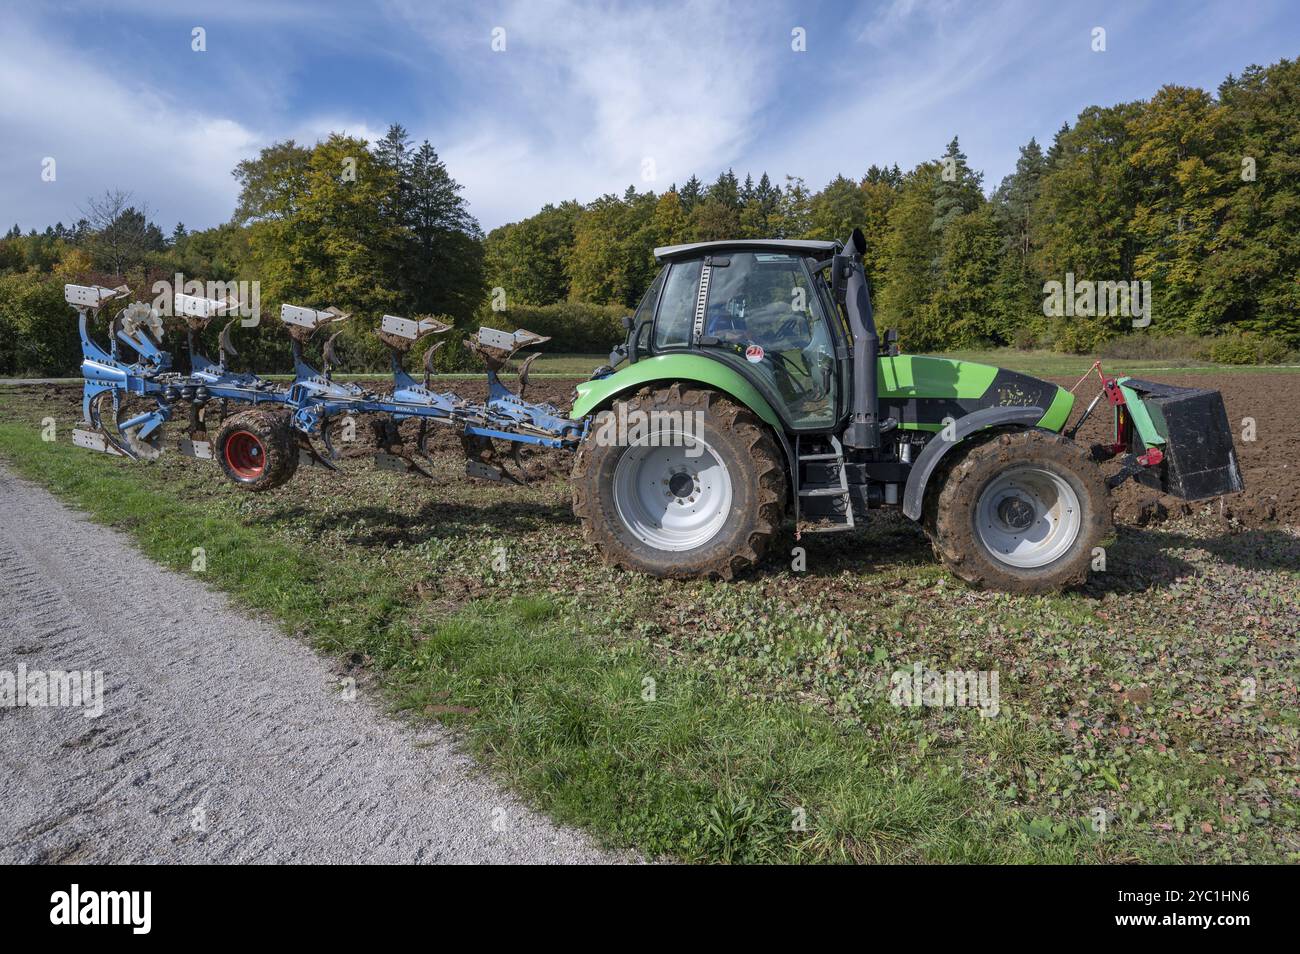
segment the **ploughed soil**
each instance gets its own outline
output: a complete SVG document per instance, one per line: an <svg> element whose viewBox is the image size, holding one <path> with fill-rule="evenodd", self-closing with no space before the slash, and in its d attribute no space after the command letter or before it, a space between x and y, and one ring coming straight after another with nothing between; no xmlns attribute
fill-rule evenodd
<svg viewBox="0 0 1300 954"><path fill-rule="evenodd" d="M1186 502L1130 481L1113 491L1117 524L1147 526L1176 516L1196 514L1202 518L1247 526L1300 525L1300 375L1286 373L1160 374L1151 377L1172 385L1218 389L1223 396L1245 484L1244 492L1206 501ZM80 389L78 385L41 383L0 388L0 407L12 399L22 405L44 405L63 422L79 418ZM571 454L523 447L516 462L497 444L508 469L531 481L568 474ZM525 393L528 400L552 403L561 413L570 408L578 378L534 378ZM351 441L343 441L336 430L335 443L345 457L367 456L380 438L378 418L361 417ZM1082 444L1110 443L1112 425L1111 410L1102 402L1075 438ZM451 428L429 425L427 445L432 454L461 454L460 439ZM483 380L460 379L434 384L468 400L479 401L486 397L486 384ZM1079 385L1071 427L1098 389L1095 375ZM419 423L408 420L401 425L401 437L413 446ZM1054 382L1071 388L1078 379L1052 378ZM373 386L380 392L391 386L377 378ZM1110 473L1119 469L1117 461L1102 465Z"/></svg>

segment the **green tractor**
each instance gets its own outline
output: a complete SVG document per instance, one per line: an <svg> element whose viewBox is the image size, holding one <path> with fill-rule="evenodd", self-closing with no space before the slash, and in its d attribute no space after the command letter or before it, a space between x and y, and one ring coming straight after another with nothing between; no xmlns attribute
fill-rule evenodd
<svg viewBox="0 0 1300 954"><path fill-rule="evenodd" d="M784 522L792 515L797 534L859 528L874 508L895 507L923 526L939 556L955 575L973 585L1023 593L1051 591L1082 582L1113 525L1109 489L1130 477L1190 500L1243 489L1226 417L1219 393L1103 376L1100 392L1069 434L1064 432L1076 400L1070 391L1024 374L970 362L900 354L893 333L878 338L862 259L866 239L856 228L848 242L777 240L712 241L656 249L661 270L626 325L627 337L590 381L579 384L571 418L593 417L589 436L580 444L572 476L574 507L589 542L613 565L665 577L731 576L761 561ZM1086 448L1071 440L1082 421L1104 399L1115 419L1114 443ZM1123 464L1109 479L1098 463L1117 456Z"/></svg>

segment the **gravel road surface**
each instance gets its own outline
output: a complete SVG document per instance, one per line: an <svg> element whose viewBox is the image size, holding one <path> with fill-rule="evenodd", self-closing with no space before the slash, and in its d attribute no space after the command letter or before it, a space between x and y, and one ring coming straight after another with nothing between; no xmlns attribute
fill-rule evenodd
<svg viewBox="0 0 1300 954"><path fill-rule="evenodd" d="M48 671L103 671L102 715L89 719L84 708L0 706L0 862L167 862L171 863L418 862L607 862L627 859L603 852L587 838L530 811L483 776L443 729L414 730L384 716L360 694L349 702L323 659L270 625L243 616L195 579L161 569L131 547L123 536L65 508L48 493L0 469L0 703L25 672L28 696Z"/></svg>

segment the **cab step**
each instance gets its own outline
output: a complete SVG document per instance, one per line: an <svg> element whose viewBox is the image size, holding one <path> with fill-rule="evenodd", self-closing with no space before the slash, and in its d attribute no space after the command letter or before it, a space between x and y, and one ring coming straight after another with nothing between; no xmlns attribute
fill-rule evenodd
<svg viewBox="0 0 1300 954"><path fill-rule="evenodd" d="M828 435L826 439L830 446L830 453L817 446L809 453L803 453L804 446L800 438L796 438L796 455L800 481L797 497L810 502L808 507L800 507L797 526L800 533L830 532L852 530L856 527L842 446L836 436ZM834 480L826 482L803 482L804 465L811 462L819 463L819 468L834 475Z"/></svg>
<svg viewBox="0 0 1300 954"><path fill-rule="evenodd" d="M801 497L818 497L841 496L847 493L847 489L836 486L826 486L824 487L816 487L812 489L801 489L799 493Z"/></svg>

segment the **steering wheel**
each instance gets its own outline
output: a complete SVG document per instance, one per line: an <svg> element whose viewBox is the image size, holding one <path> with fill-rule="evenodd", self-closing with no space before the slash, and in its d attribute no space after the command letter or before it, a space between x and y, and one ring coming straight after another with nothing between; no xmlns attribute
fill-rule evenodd
<svg viewBox="0 0 1300 954"><path fill-rule="evenodd" d="M810 337L808 318L802 315L785 320L777 329L775 337L779 339L804 340Z"/></svg>

